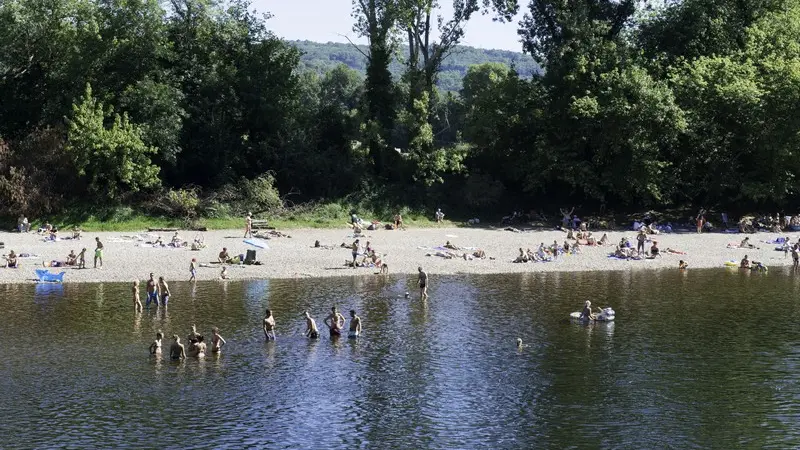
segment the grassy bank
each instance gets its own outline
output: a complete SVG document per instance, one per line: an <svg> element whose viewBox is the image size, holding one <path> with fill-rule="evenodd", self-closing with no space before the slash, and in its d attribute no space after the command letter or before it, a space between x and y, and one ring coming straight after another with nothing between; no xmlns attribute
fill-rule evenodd
<svg viewBox="0 0 800 450"><path fill-rule="evenodd" d="M85 231L113 231L126 232L141 231L150 228L187 228L187 220L177 217L152 216L126 209L100 215L68 216L63 215L41 219L30 219L33 230L45 223L50 223L66 231L76 226ZM350 219L350 206L338 204L323 204L308 208L299 208L295 210L288 210L275 214L256 214L256 219L267 219L270 226L281 230L305 228L337 228L346 226ZM205 227L210 230L233 229L244 228L244 217L202 217L194 220L194 227ZM405 224L415 227L429 227L437 225L432 218L406 208L399 208ZM392 219L393 214L357 211L358 216L365 220L378 220L388 224ZM446 221L442 226L456 226L454 222Z"/></svg>

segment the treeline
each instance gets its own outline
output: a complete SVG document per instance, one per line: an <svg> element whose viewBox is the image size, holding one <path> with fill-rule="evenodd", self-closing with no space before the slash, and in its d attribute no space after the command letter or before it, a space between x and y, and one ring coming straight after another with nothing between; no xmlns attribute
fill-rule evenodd
<svg viewBox="0 0 800 450"><path fill-rule="evenodd" d="M513 68L522 78L529 79L541 73L541 68L530 56L522 53L493 49L483 49L466 46L456 46L444 61L439 73L436 85L440 91L457 93L463 88L462 80L471 66L489 63L501 63ZM323 75L343 64L363 75L366 71L368 46L329 42L321 43L306 41L289 41L301 51L301 68ZM389 66L391 75L399 80L404 72L404 58L408 53L409 49L407 45L398 47L396 54Z"/></svg>
<svg viewBox="0 0 800 450"><path fill-rule="evenodd" d="M632 1L531 0L525 19L519 25L523 49L541 65L544 73L528 78L500 63L470 66L459 93L442 92L436 85L464 34L464 26L474 14L487 13L507 22L522 5L506 0L459 0L452 17L438 21L430 15L429 0L371 0L354 4L354 30L368 39L364 75L340 64L322 74L302 69L300 50L270 33L267 20L253 13L247 1L173 0L165 7L157 0L6 0L0 4L0 211L5 216L52 214L66 209L126 205L166 214L240 214L244 209L263 210L280 206L289 194L294 201L325 200L401 204L416 208L445 207L452 213L511 208L538 209L567 202L600 209L638 209L659 205L797 207L797 178L800 173L800 8L797 0L686 0L654 11ZM403 53L401 73L391 73L398 53Z"/></svg>

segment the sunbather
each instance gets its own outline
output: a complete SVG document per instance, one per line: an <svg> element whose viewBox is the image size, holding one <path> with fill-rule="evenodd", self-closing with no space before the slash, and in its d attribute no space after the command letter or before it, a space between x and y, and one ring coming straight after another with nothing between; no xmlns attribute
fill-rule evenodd
<svg viewBox="0 0 800 450"><path fill-rule="evenodd" d="M8 268L16 268L18 267L18 263L17 256L13 250L10 250L9 254L4 256L4 257L6 261L5 267Z"/></svg>
<svg viewBox="0 0 800 450"><path fill-rule="evenodd" d="M73 249L72 249L66 258L66 264L69 265L76 265L78 256Z"/></svg>

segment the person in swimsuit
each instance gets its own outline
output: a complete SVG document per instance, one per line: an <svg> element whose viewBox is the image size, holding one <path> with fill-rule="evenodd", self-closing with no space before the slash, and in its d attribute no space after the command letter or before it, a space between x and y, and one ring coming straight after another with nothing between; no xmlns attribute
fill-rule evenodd
<svg viewBox="0 0 800 450"><path fill-rule="evenodd" d="M428 280L428 276L426 272L424 272L421 266L417 268L419 273L418 278L418 284L420 291L420 296L423 300L428 298L427 290Z"/></svg>
<svg viewBox="0 0 800 450"><path fill-rule="evenodd" d="M341 336L341 330L344 326L345 320L344 316L340 314L335 306L331 308L331 314L325 318L323 322L329 329L331 338Z"/></svg>
<svg viewBox="0 0 800 450"><path fill-rule="evenodd" d="M219 330L216 326L212 330L212 353L221 353L221 347L225 345L226 343L225 339L219 334Z"/></svg>
<svg viewBox="0 0 800 450"><path fill-rule="evenodd" d="M740 268L743 269L747 269L751 268L751 264L749 258L748 260L748 255L745 255L743 259L741 260L740 264Z"/></svg>
<svg viewBox="0 0 800 450"><path fill-rule="evenodd" d="M81 252L79 253L78 258L78 267L79 269L83 269L86 267L85 256L87 249L83 248Z"/></svg>
<svg viewBox="0 0 800 450"><path fill-rule="evenodd" d="M355 310L350 310L351 317L348 338L354 338L358 337L361 333L362 329L362 325L361 318L357 316Z"/></svg>
<svg viewBox="0 0 800 450"><path fill-rule="evenodd" d="M359 239L356 239L351 245L351 251L353 260L352 261L352 265L355 270L357 266L357 265L356 261L360 246L359 241Z"/></svg>
<svg viewBox="0 0 800 450"><path fill-rule="evenodd" d="M252 230L252 214L248 211L246 218L245 229L244 238L253 237Z"/></svg>
<svg viewBox="0 0 800 450"><path fill-rule="evenodd" d="M190 263L190 269L189 267L190 273L190 280L188 281L196 281L196 258L192 258L192 259Z"/></svg>
<svg viewBox="0 0 800 450"><path fill-rule="evenodd" d="M180 343L180 339L178 335L173 335L173 339L174 341L170 348L170 358L173 360L185 359L186 353L184 346Z"/></svg>
<svg viewBox="0 0 800 450"><path fill-rule="evenodd" d="M319 339L319 332L315 320L313 319L308 311L305 311L306 325L307 327L304 335L311 339Z"/></svg>
<svg viewBox="0 0 800 450"><path fill-rule="evenodd" d="M94 268L98 268L97 264L99 260L101 270L103 265L103 251L104 247L99 237L96 237L96 246L94 258Z"/></svg>
<svg viewBox="0 0 800 450"><path fill-rule="evenodd" d="M270 309L266 309L265 314L263 321L263 330L267 341L271 340L275 340L275 320Z"/></svg>
<svg viewBox="0 0 800 450"><path fill-rule="evenodd" d="M187 339L188 341L197 340L197 339L200 335L196 330L196 325L193 324L191 327L191 331L188 336Z"/></svg>
<svg viewBox="0 0 800 450"><path fill-rule="evenodd" d="M169 300L170 295L170 291L169 287L167 283L164 279L164 277L159 277L158 286L158 293L161 301L161 305L166 307Z"/></svg>
<svg viewBox="0 0 800 450"><path fill-rule="evenodd" d="M158 306L158 299L157 284L154 278L154 274L150 272L149 277L146 286L146 307L150 308L149 307L151 302L153 302Z"/></svg>
<svg viewBox="0 0 800 450"><path fill-rule="evenodd" d="M72 249L66 258L66 265L68 265L73 266L77 264L77 260L78 256L74 251Z"/></svg>
<svg viewBox="0 0 800 450"><path fill-rule="evenodd" d="M200 358L205 357L206 344L203 342L205 338L201 335L198 335L197 337L190 340L191 344L187 353L187 356Z"/></svg>
<svg viewBox="0 0 800 450"><path fill-rule="evenodd" d="M162 341L163 335L161 331L158 331L156 335L156 339L151 344L149 348L149 351L151 355L160 355L161 353L162 345Z"/></svg>
<svg viewBox="0 0 800 450"><path fill-rule="evenodd" d="M585 320L595 320L595 316L592 312L591 303L592 302L587 300L585 303L583 310L581 312L580 319Z"/></svg>
<svg viewBox="0 0 800 450"><path fill-rule="evenodd" d="M228 253L227 248L223 248L221 252L220 252L218 256L218 260L220 264L226 264L230 263L231 259L229 254Z"/></svg>
<svg viewBox="0 0 800 450"><path fill-rule="evenodd" d="M796 243L792 248L791 250L793 261L793 268L795 271L799 269L798 268L800 261L800 243Z"/></svg>
<svg viewBox="0 0 800 450"><path fill-rule="evenodd" d="M135 280L132 287L133 301L134 307L136 312L141 312L143 308L140 300L139 287L139 280Z"/></svg>

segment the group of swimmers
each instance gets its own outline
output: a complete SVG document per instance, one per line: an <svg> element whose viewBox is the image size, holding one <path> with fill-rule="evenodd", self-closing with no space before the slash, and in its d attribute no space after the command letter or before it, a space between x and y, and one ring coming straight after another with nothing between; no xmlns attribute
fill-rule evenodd
<svg viewBox="0 0 800 450"><path fill-rule="evenodd" d="M331 313L322 322L328 327L331 338L337 338L341 336L346 322L345 318L338 310L336 306L331 308ZM275 331L276 322L271 310L266 309L263 321L263 332L267 341L272 341L276 340ZM356 338L361 334L362 328L362 319L357 315L355 310L350 310L350 324L348 334L348 338ZM304 313L306 323L305 336L311 339L318 339L320 335L316 322L307 309Z"/></svg>
<svg viewBox="0 0 800 450"><path fill-rule="evenodd" d="M207 349L207 345L204 341L204 336L198 333L195 325L192 325L192 329L187 339L189 345L188 349L181 343L180 338L177 334L173 335L173 342L170 348L170 359L175 360L180 360L189 357L203 358ZM211 352L217 354L221 353L221 348L227 343L219 333L219 329L215 327L212 330L212 343ZM154 356L160 357L162 349L162 343L163 335L161 331L158 331L154 342L149 347L150 354Z"/></svg>
<svg viewBox="0 0 800 450"><path fill-rule="evenodd" d="M149 308L152 301L157 307L162 306L167 307L170 296L170 291L168 283L165 281L164 277L159 277L157 282L155 279L154 273L150 273L146 286L146 307ZM133 303L135 311L140 312L142 311L142 304L140 300L139 289L140 280L134 280L132 288Z"/></svg>

